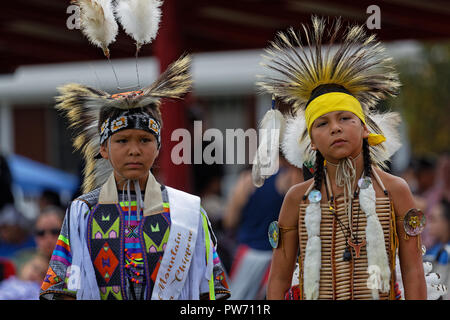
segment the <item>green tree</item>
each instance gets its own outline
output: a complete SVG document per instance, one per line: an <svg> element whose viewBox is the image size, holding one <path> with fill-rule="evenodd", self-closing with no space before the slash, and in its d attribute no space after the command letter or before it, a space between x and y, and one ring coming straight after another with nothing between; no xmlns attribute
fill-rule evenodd
<svg viewBox="0 0 450 320"><path fill-rule="evenodd" d="M442 44L423 44L418 56L411 57L396 61L402 86L400 95L391 102L392 107L400 112L408 127L408 132L413 154L417 156L435 155L450 150L450 43Z"/></svg>

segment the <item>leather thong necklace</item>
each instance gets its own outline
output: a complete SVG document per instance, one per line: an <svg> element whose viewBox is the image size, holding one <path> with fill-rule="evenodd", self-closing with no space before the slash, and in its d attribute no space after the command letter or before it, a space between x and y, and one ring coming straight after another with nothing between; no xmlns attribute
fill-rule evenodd
<svg viewBox="0 0 450 320"><path fill-rule="evenodd" d="M343 261L350 261L352 256L351 254L350 247L352 247L355 253L355 257L358 258L360 257L360 253L361 247L367 243L364 239L360 240L358 236L359 222L360 208L358 207L357 215L356 230L354 234L349 226L345 226L339 218L333 205L334 203L334 194L330 198L330 193L328 188L329 184L329 179L327 173L325 169L326 180L325 178L325 187L329 208L338 223L340 229L344 236L346 240L346 247L343 254ZM353 202L351 198L349 204L350 208L350 212L354 213L353 212ZM354 193L353 198L358 198L358 193L357 189ZM351 222L349 219L349 223Z"/></svg>

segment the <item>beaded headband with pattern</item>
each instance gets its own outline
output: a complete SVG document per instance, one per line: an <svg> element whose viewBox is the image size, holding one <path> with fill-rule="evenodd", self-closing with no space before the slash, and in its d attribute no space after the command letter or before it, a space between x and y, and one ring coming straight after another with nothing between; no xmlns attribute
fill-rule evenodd
<svg viewBox="0 0 450 320"><path fill-rule="evenodd" d="M100 144L102 144L113 134L122 130L129 129L138 129L146 131L154 135L157 139L158 149L160 148L161 142L160 127L161 129L160 123L155 119L146 114L139 113L135 114L130 114L129 110L125 112L118 116L113 119L108 117L103 123L100 130Z"/></svg>

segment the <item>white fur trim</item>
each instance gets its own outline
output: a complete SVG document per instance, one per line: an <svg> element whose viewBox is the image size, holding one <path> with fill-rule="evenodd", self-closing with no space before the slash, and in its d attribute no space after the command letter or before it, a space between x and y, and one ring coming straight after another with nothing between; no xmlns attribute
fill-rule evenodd
<svg viewBox="0 0 450 320"><path fill-rule="evenodd" d="M444 280L436 273L432 273L433 266L431 262L423 262L423 266L425 277L426 284L427 288L427 300L438 300L441 296L445 297L447 295L448 289L441 281Z"/></svg>
<svg viewBox="0 0 450 320"><path fill-rule="evenodd" d="M305 251L304 265L304 269L303 273L304 277L304 288L306 299L310 300L313 299L318 299L319 295L319 287L321 263L321 241L320 236L321 210L320 203L311 203L306 207L305 220L305 224L307 229L308 239Z"/></svg>
<svg viewBox="0 0 450 320"><path fill-rule="evenodd" d="M293 165L299 168L302 168L304 162L308 161L315 162L315 152L312 151L310 145L311 141L310 140L309 134L306 134L305 138L302 139L302 135L306 130L306 126L304 114L303 110L298 110L296 116L294 117L291 116L286 119L286 127L283 139L281 143L281 147L286 159Z"/></svg>
<svg viewBox="0 0 450 320"><path fill-rule="evenodd" d="M401 147L401 143L400 136L397 129L398 126L401 121L400 115L396 112L387 112L385 113L370 113L367 117L371 119L386 138L386 141L377 146L373 146L370 148L371 152L371 157L373 161L383 167L386 166L385 162L389 160L394 153ZM375 128L373 128L369 125L368 127L370 132L376 132Z"/></svg>
<svg viewBox="0 0 450 320"><path fill-rule="evenodd" d="M270 109L264 116L259 127L260 128L259 145L253 161L252 174L252 179L255 186L260 187L263 185L265 179L276 173L279 167L279 152L280 140L281 140L285 130L285 121L284 117L280 111L276 109Z"/></svg>
<svg viewBox="0 0 450 320"><path fill-rule="evenodd" d="M362 211L366 214L367 220L366 231L367 255L369 268L372 266L376 266L377 274L379 280L379 284L377 290L376 288L372 290L372 295L374 299L378 299L378 289L382 292L388 292L390 288L390 278L391 274L385 245L384 234L376 212L376 194L372 184L370 184L368 188L360 190L359 199Z"/></svg>

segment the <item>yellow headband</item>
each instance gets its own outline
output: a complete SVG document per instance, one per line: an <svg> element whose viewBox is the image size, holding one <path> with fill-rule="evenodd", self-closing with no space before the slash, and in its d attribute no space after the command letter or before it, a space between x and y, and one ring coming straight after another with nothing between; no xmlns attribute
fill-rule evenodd
<svg viewBox="0 0 450 320"><path fill-rule="evenodd" d="M310 102L306 109L305 114L306 121L308 130L310 132L313 122L318 118L328 113L335 111L348 111L354 113L365 125L365 117L361 105L358 100L354 97L348 94L341 92L331 92L319 96Z"/></svg>
<svg viewBox="0 0 450 320"><path fill-rule="evenodd" d="M365 125L366 123L365 118L361 104L356 98L348 94L341 92L331 92L319 96L311 101L307 107L305 113L305 118L308 130L308 133L310 133L313 122L318 118L327 113L335 111L348 111L354 113ZM382 135L370 133L368 139L369 145L376 145L383 142L387 139Z"/></svg>

